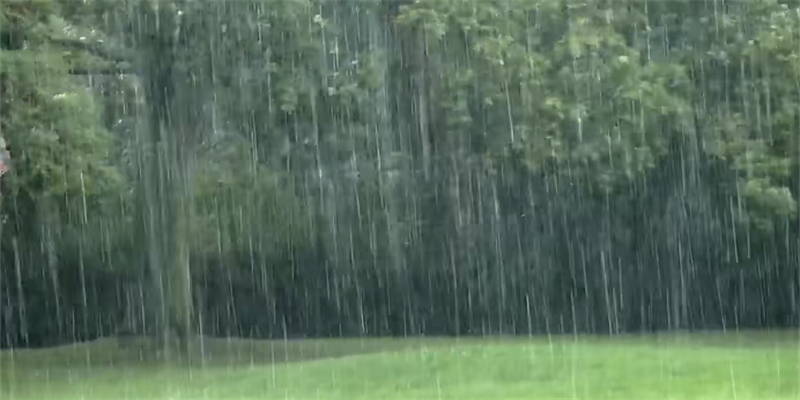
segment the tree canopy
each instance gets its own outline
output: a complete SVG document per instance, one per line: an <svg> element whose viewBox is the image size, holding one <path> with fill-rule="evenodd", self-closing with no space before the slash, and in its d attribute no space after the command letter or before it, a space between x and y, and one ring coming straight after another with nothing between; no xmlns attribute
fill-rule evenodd
<svg viewBox="0 0 800 400"><path fill-rule="evenodd" d="M0 3L0 116L15 168L2 179L2 291L15 294L1 301L15 311L13 341L44 342L106 334L123 325L189 338L196 332L284 336L289 331L320 335L632 330L797 323L800 162L800 4L793 1L700 1L444 0L386 2L294 0L259 1L109 0L62 2L39 0Z"/></svg>

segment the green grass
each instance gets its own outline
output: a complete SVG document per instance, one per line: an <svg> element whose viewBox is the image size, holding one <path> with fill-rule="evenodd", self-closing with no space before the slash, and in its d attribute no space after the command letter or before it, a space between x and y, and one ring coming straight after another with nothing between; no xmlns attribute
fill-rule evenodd
<svg viewBox="0 0 800 400"><path fill-rule="evenodd" d="M800 395L800 335L794 331L723 334L687 334L605 337L585 336L466 339L356 339L283 341L205 340L203 361L197 351L191 366L158 362L140 358L138 349L120 350L113 339L53 349L7 351L0 354L0 399L408 399L431 398L470 399L526 398L535 399L598 399L797 399Z"/></svg>

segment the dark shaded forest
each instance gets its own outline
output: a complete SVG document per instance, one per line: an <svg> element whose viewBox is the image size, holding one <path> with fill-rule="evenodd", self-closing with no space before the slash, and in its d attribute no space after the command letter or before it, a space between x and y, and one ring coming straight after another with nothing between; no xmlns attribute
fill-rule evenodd
<svg viewBox="0 0 800 400"><path fill-rule="evenodd" d="M0 212L0 343L3 347L48 346L129 332L185 340L197 335L288 338L305 337L597 333L785 327L800 326L800 228L797 205L800 184L800 5L797 1L651 0L443 0L415 1L278 0L272 1L105 0L67 1L33 0L0 2L0 130L10 149L12 170L2 177Z"/></svg>

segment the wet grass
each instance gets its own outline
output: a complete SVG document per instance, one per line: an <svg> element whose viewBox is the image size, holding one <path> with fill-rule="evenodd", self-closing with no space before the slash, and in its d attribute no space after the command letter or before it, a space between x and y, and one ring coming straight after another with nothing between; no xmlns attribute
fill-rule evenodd
<svg viewBox="0 0 800 400"><path fill-rule="evenodd" d="M196 346L190 366L157 362L146 358L146 345L134 343L121 350L114 339L51 349L0 352L0 399L272 399L390 399L447 398L457 399L536 398L693 399L797 399L800 395L800 334L796 331L769 332L711 333L621 336L612 338L596 336L518 337L499 338L355 339L265 341L209 339Z"/></svg>

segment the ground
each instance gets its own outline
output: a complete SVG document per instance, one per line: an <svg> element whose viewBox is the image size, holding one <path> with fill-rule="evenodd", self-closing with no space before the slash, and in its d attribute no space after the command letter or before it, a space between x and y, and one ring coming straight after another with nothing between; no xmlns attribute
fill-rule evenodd
<svg viewBox="0 0 800 400"><path fill-rule="evenodd" d="M196 344L191 360L176 364L148 360L135 344L121 349L113 339L52 349L5 351L0 354L0 398L5 399L412 399L424 398L473 399L521 398L536 399L796 399L800 397L800 331L776 331L770 332L708 333L604 337L592 336L521 337L503 338L350 339L273 341L206 339Z"/></svg>

